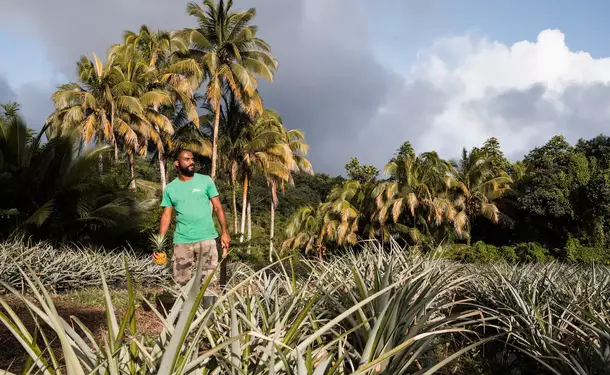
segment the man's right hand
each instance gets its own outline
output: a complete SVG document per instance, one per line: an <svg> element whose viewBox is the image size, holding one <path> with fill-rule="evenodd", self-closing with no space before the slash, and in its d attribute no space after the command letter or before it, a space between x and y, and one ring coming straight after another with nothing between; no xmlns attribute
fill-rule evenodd
<svg viewBox="0 0 610 375"><path fill-rule="evenodd" d="M164 253L157 252L153 252L152 257L156 264L165 264L167 260L166 258L166 254Z"/></svg>

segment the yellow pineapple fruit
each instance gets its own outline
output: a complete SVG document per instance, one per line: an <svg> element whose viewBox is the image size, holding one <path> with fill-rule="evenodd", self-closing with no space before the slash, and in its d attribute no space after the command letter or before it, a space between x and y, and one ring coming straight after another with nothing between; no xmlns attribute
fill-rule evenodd
<svg viewBox="0 0 610 375"><path fill-rule="evenodd" d="M152 256L156 264L162 265L166 264L167 260L167 256L164 250L163 250L165 242L165 235L153 234L150 238L152 244L155 249Z"/></svg>

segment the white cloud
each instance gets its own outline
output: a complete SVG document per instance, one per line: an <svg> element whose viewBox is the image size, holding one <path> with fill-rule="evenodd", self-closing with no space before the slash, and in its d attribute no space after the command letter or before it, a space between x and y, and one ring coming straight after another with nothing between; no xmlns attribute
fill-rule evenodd
<svg viewBox="0 0 610 375"><path fill-rule="evenodd" d="M443 157L457 157L462 147L479 145L491 136L498 137L506 155L513 158L521 157L533 147L543 144L554 135L563 133L572 143L581 137L591 137L607 130L610 123L610 58L595 59L589 53L571 51L566 44L563 33L557 30L543 30L535 42L523 41L510 45L471 36L440 38L430 48L419 52L417 62L404 73L404 86L396 91L391 105L385 104L383 113L379 113L375 122L382 130L377 132L377 140L388 136L393 140L392 151L404 140L410 140L418 151L437 150ZM398 124L388 124L388 114L393 112ZM374 161L384 163L379 157ZM416 102L411 105L407 100Z"/></svg>

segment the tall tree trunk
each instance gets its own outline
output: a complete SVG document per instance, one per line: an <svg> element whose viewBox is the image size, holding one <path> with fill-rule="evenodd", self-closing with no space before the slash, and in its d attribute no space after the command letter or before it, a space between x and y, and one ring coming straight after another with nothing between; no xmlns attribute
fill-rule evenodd
<svg viewBox="0 0 610 375"><path fill-rule="evenodd" d="M133 152L132 150L128 151L129 158L130 172L130 176L131 180L129 185L129 189L132 191L136 191L135 171L135 162Z"/></svg>
<svg viewBox="0 0 610 375"><path fill-rule="evenodd" d="M237 163L233 161L232 165L231 174L232 181L233 205L234 227L234 233L237 234L239 229L238 224L238 218L236 202L236 194L237 176L236 178L237 172Z"/></svg>
<svg viewBox="0 0 610 375"><path fill-rule="evenodd" d="M250 243L252 236L251 237L252 231L251 232L252 226L251 211L251 207L250 200L248 200L247 205L248 228L247 240L248 242L248 254L250 254L251 249L251 245Z"/></svg>
<svg viewBox="0 0 610 375"><path fill-rule="evenodd" d="M114 141L114 145L115 163L118 163L119 158L118 147L118 143L117 134L114 127L115 111L115 107L114 100L111 104L111 117L110 121L111 125L111 134L113 135Z"/></svg>
<svg viewBox="0 0 610 375"><path fill-rule="evenodd" d="M235 184L233 184L232 189L232 200L233 204L234 228L234 233L237 234L239 229L238 226L238 216L236 202L236 188Z"/></svg>
<svg viewBox="0 0 610 375"><path fill-rule="evenodd" d="M270 215L271 213L270 228L270 236L269 261L273 263L273 257L272 259L274 248L274 237L275 215L275 202L272 196L271 203L271 210Z"/></svg>
<svg viewBox="0 0 610 375"><path fill-rule="evenodd" d="M211 178L215 181L217 166L217 159L218 139L218 135L220 116L220 99L215 109L215 118L213 132L213 144L211 168Z"/></svg>
<svg viewBox="0 0 610 375"><path fill-rule="evenodd" d="M162 187L162 191L164 191L166 187L167 183L167 178L165 164L165 159L164 150L159 150L158 153L159 164L160 172L160 179Z"/></svg>
<svg viewBox="0 0 610 375"><path fill-rule="evenodd" d="M248 178L247 174L244 178L243 191L242 210L240 238L240 243L243 243L245 230L246 218L247 203L248 187Z"/></svg>
<svg viewBox="0 0 610 375"><path fill-rule="evenodd" d="M103 174L103 155L101 154L100 153L99 158L98 167L100 176L104 175ZM80 157L80 153L79 151L79 155Z"/></svg>

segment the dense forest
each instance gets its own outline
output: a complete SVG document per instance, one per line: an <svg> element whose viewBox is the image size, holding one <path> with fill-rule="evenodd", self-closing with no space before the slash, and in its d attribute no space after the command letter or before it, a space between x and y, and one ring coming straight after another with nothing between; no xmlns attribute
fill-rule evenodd
<svg viewBox="0 0 610 375"><path fill-rule="evenodd" d="M16 103L5 103L0 111L0 235L4 238L23 235L55 242L76 242L114 247L128 245L147 251L148 238L158 230L159 213L158 200L167 182L176 177L172 162L176 149L189 149L197 154L199 172L211 175L219 186L232 231L234 245L256 255L291 250L322 256L364 239L393 240L418 251L435 252L442 246L444 256L469 261L566 259L576 261L609 261L610 139L603 135L571 145L561 136L552 137L547 143L530 151L521 161L508 161L495 137L451 160L442 160L434 150L414 150L407 139L381 171L354 158L346 161L344 177L317 173L307 159L308 147L305 134L284 121L279 113L266 107L257 87L260 78L272 81L278 65L269 45L256 35L255 10L239 11L209 2L202 7L193 3L187 10L199 27L171 31L151 30L143 24L138 31L125 31L122 42L109 47L105 60L83 56L76 64L76 80L59 86L52 97L55 108L44 124L25 124Z"/></svg>

